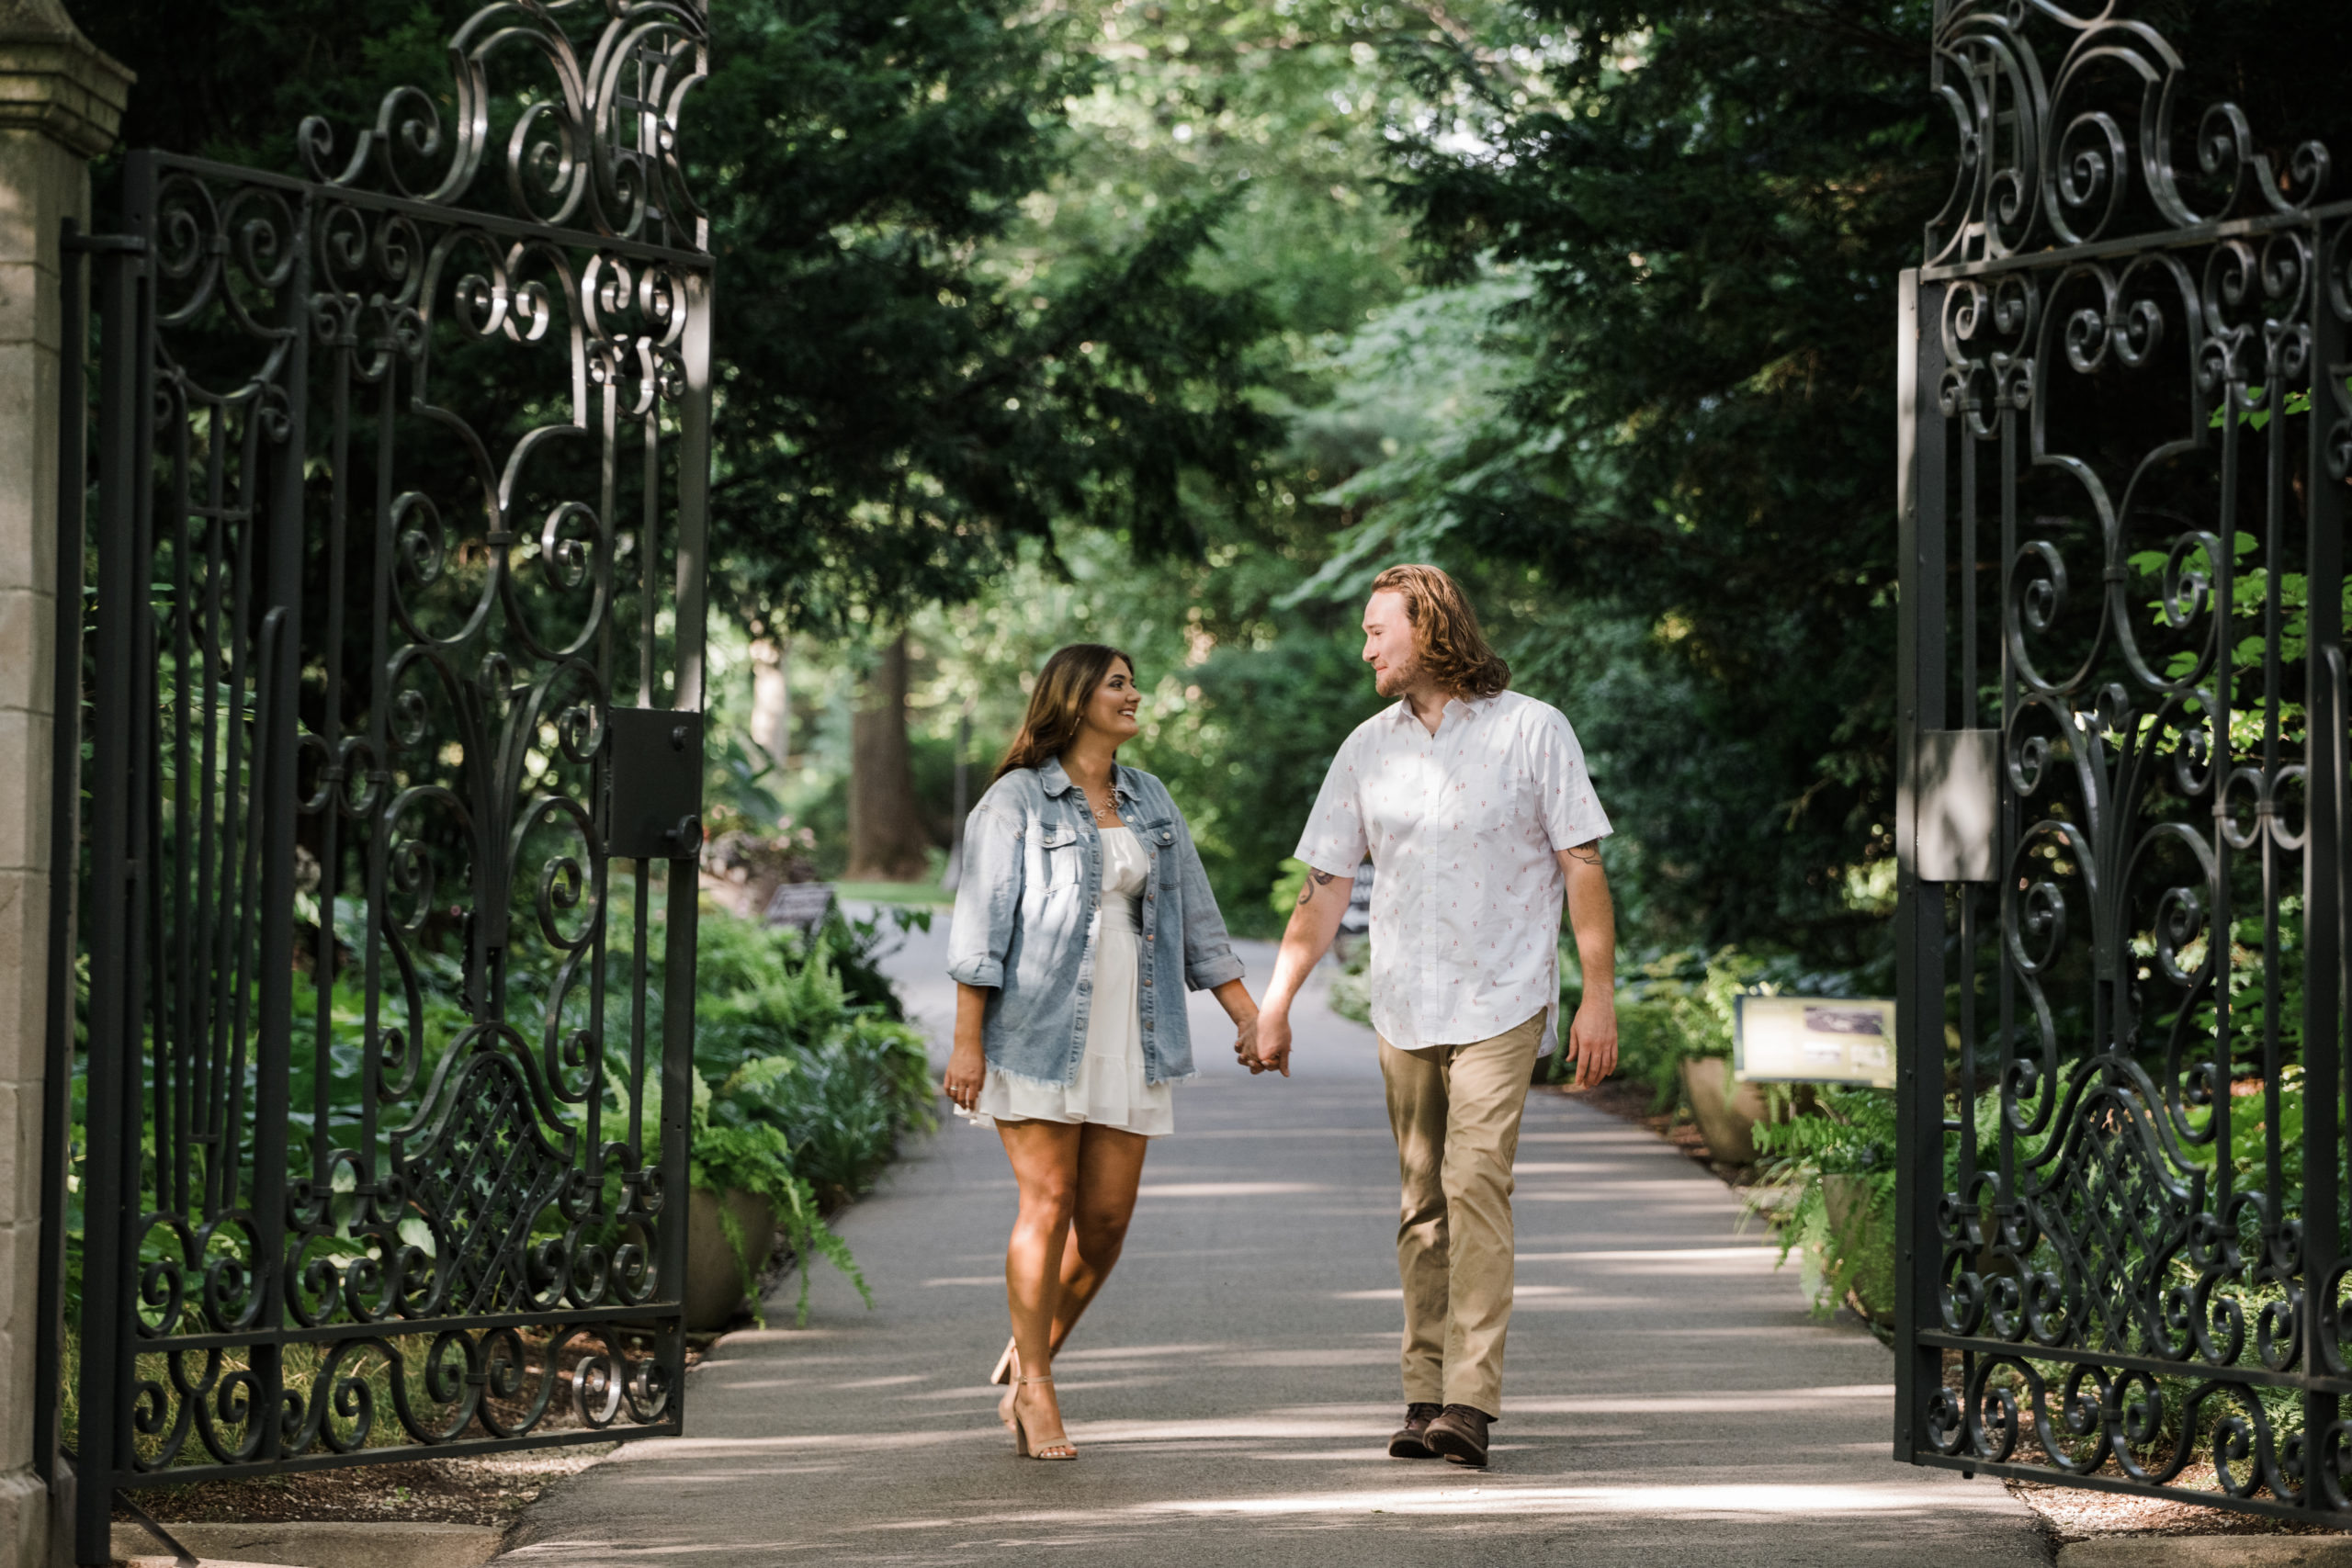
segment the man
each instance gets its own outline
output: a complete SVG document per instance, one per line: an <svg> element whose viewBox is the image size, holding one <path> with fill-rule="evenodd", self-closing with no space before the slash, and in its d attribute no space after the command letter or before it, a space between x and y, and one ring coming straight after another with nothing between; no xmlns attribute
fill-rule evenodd
<svg viewBox="0 0 2352 1568"><path fill-rule="evenodd" d="M1368 854L1374 864L1368 991L1403 1185L1397 1247L1406 1317L1401 1364L1408 1415L1389 1444L1391 1456L1487 1464L1489 1425L1501 1416L1500 1375L1513 1295L1512 1169L1524 1098L1558 1002L1557 941L1564 890L1587 984L1567 1044L1579 1087L1599 1082L1616 1066L1613 912L1597 841L1611 831L1568 721L1554 707L1508 691L1509 669L1488 646L1460 588L1439 568L1408 564L1381 573L1364 612L1365 650L1380 694L1397 702L1357 728L1337 753L1295 854L1311 869L1283 938L1253 1039L1236 1046L1254 1072L1288 1069L1291 1000L1330 943L1348 906L1353 871Z"/></svg>

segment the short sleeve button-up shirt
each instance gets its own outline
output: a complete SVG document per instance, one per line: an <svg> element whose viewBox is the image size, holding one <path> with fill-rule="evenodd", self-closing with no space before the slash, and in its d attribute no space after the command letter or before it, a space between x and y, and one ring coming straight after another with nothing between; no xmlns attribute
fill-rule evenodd
<svg viewBox="0 0 2352 1568"><path fill-rule="evenodd" d="M1449 701L1432 735L1403 700L1362 724L1344 742L1330 767L1295 855L1321 872L1346 876L1368 855L1374 866L1368 987L1372 1021L1380 1037L1401 1049L1419 1049L1491 1039L1558 1005L1557 949L1565 886L1556 853L1611 833L1571 726L1557 708L1507 691L1493 697Z"/></svg>

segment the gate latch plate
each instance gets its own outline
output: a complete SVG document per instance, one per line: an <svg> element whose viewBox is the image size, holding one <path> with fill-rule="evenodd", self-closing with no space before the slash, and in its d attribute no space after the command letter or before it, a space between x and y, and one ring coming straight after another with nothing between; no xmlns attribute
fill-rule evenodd
<svg viewBox="0 0 2352 1568"><path fill-rule="evenodd" d="M607 711L609 757L605 848L609 856L626 859L681 860L697 857L703 841L700 810L703 765L703 715L697 711L614 706Z"/></svg>

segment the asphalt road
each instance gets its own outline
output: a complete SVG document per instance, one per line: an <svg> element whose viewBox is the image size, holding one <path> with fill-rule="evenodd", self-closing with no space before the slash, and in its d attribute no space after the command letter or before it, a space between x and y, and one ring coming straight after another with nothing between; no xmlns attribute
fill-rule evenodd
<svg viewBox="0 0 2352 1568"><path fill-rule="evenodd" d="M1723 1186L1644 1131L1547 1091L1531 1098L1518 1166L1519 1292L1492 1469L1387 1460L1384 1439L1398 1415L1394 1161L1369 1032L1302 1000L1295 1076L1253 1081L1231 1065L1222 1015L1207 997L1193 999L1204 1077L1180 1090L1178 1134L1154 1148L1124 1263L1056 1369L1080 1461L1057 1465L1016 1459L983 1380L1006 1335L1000 1269L1015 1194L994 1135L951 1121L840 1221L877 1299L869 1314L838 1279L819 1278L811 1326L730 1336L689 1380L687 1438L630 1446L542 1498L505 1562L600 1565L770 1563L805 1553L830 1563L1305 1564L1377 1568L1437 1562L1910 1568L1917 1563L2046 1564L2031 1517L1996 1484L1892 1463L1890 1356L1857 1326L1810 1321L1793 1279ZM952 1008L937 933L910 940L895 958L917 1017L937 1025ZM1253 983L1270 969L1271 949L1249 945Z"/></svg>

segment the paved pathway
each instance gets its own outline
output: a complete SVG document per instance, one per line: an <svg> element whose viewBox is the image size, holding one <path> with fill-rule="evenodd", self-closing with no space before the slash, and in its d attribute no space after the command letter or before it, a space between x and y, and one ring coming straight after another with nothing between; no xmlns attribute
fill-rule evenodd
<svg viewBox="0 0 2352 1568"><path fill-rule="evenodd" d="M1055 1466L1015 1459L982 1379L1004 1339L1001 1253L1015 1195L994 1135L951 1122L842 1220L878 1302L870 1314L837 1280L819 1279L812 1327L730 1336L689 1381L689 1438L633 1446L546 1496L529 1517L514 1564L764 1564L803 1552L832 1564L1315 1565L1712 1564L1909 1568L1930 1552L1939 1563L2027 1565L2049 1561L2028 1515L1998 1485L1890 1463L1890 1357L1858 1328L1809 1322L1793 1280L1723 1187L1645 1132L1549 1092L1530 1100L1519 1163L1520 1284L1494 1466L1485 1473L1384 1456L1397 1408L1394 1164L1368 1033L1302 999L1299 1063L1291 1080L1252 1080L1231 1066L1214 1001L1193 998L1206 1077L1179 1092L1179 1133L1154 1151L1124 1263L1057 1367L1080 1461ZM933 935L899 954L917 1016L938 1022L948 1001ZM1252 946L1252 976L1269 972L1271 950Z"/></svg>

